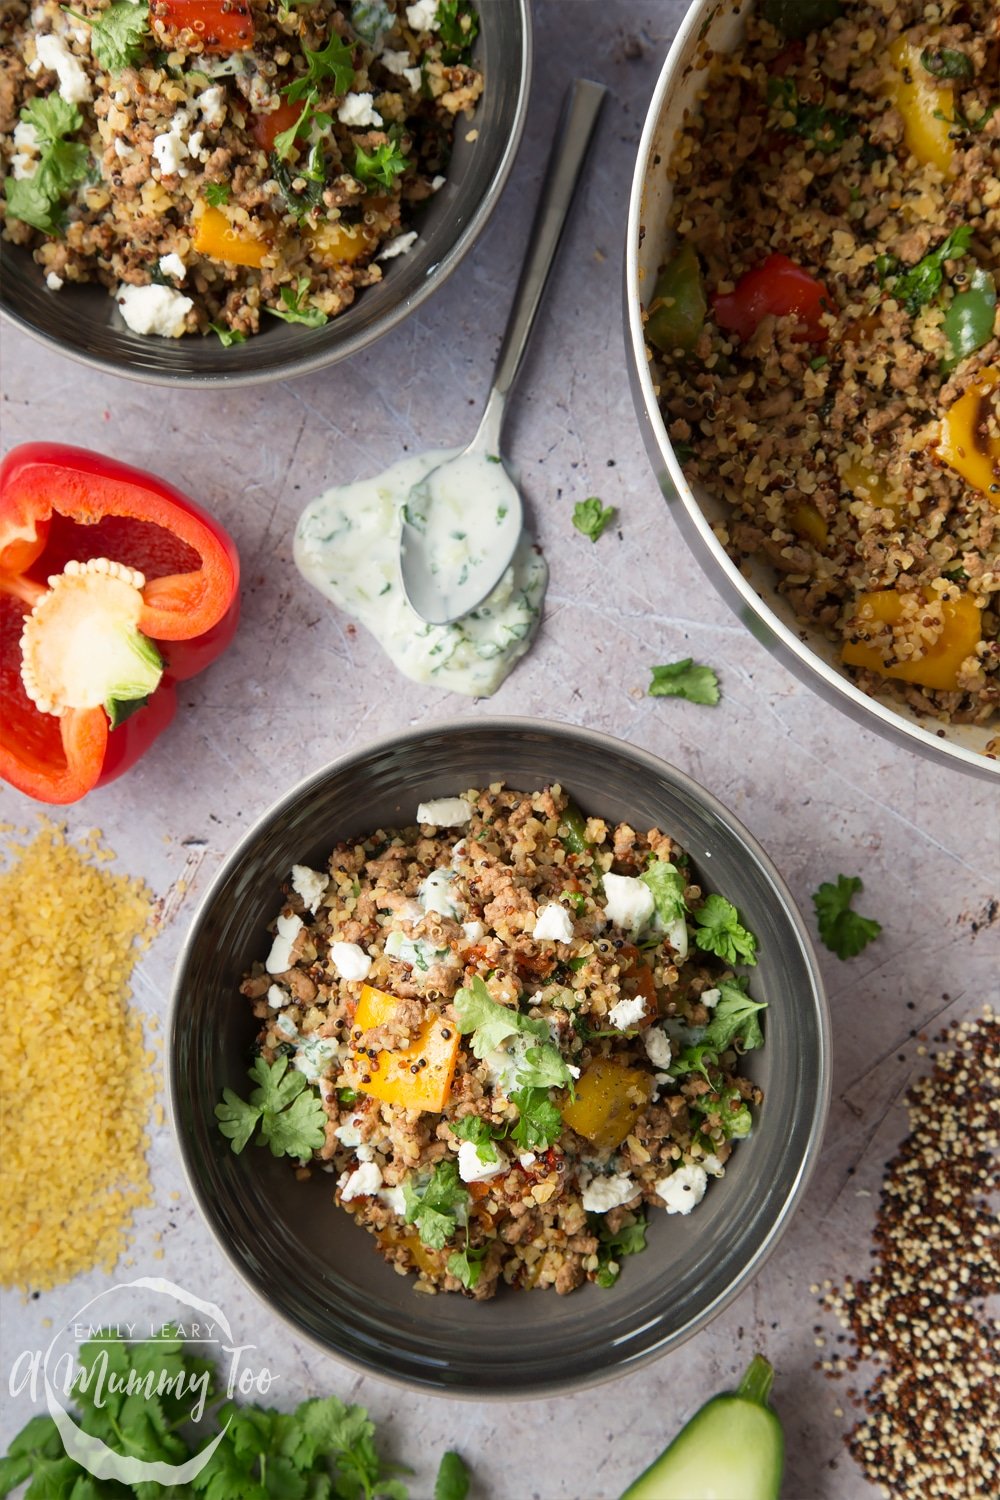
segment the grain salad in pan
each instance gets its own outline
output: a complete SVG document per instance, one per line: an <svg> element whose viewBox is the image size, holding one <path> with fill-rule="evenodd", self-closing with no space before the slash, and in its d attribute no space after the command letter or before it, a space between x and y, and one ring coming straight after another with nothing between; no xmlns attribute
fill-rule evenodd
<svg viewBox="0 0 1000 1500"><path fill-rule="evenodd" d="M315 329L350 306L359 290L381 280L384 262L409 250L418 236L418 209L444 182L456 120L472 113L484 82L469 60L479 26L476 11L466 0L353 0L80 0L71 7L54 0L7 0L0 22L0 146L3 158L3 234L32 251L53 294L73 283L98 281L109 289L131 331L169 337L214 331L226 346L244 340L274 317Z"/></svg>
<svg viewBox="0 0 1000 1500"><path fill-rule="evenodd" d="M255 964L241 987L260 1025L249 1100L228 1089L215 1114L236 1152L256 1142L335 1176L335 1200L371 1233L381 1254L402 1274L415 1273L417 1289L491 1297L501 1284L569 1292L587 1280L613 1285L624 1257L644 1249L648 1210L686 1216L699 1205L712 1177L724 1176L734 1142L749 1135L763 1094L740 1070L743 1054L761 1045L763 1001L751 997L742 970L756 962L756 941L726 897L702 891L685 853L659 828L644 833L582 814L557 785L529 795L498 785L420 804L415 825L337 844L323 870L294 866L266 960Z"/></svg>
<svg viewBox="0 0 1000 1500"><path fill-rule="evenodd" d="M865 691L943 722L995 725L1000 694L997 593L1000 588L1000 348L997 289L1000 242L1000 23L995 0L861 0L763 0L750 12L742 47L708 61L698 99L665 164L673 187L671 234L644 327L666 426L687 475L730 507L715 531L737 565L758 557L774 567L777 587L802 621L835 643L845 667Z"/></svg>

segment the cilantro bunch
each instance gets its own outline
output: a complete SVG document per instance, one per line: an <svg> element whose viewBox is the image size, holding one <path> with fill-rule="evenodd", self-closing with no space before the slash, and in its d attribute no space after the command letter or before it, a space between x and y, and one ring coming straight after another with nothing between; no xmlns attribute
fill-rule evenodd
<svg viewBox="0 0 1000 1500"><path fill-rule="evenodd" d="M35 128L39 157L34 174L23 178L7 177L4 187L8 213L45 234L56 235L61 227L63 199L87 176L91 155L85 143L66 139L83 128L83 118L77 106L66 101L57 92L43 98L35 97L19 111L21 121Z"/></svg>
<svg viewBox="0 0 1000 1500"><path fill-rule="evenodd" d="M288 1058L282 1055L271 1065L258 1056L248 1073L258 1084L246 1102L227 1087L223 1092L223 1102L216 1106L215 1112L221 1133L231 1140L232 1150L237 1154L243 1151L259 1124L260 1133L258 1144L267 1144L274 1156L287 1155L301 1159L308 1158L325 1140L326 1114L321 1100L316 1092L307 1088L304 1074L295 1070L288 1072Z"/></svg>
<svg viewBox="0 0 1000 1500"><path fill-rule="evenodd" d="M195 1457L224 1429L211 1456L192 1481L163 1489L150 1481L132 1485L95 1479L65 1454L56 1424L50 1416L34 1416L14 1439L0 1465L0 1497L30 1478L25 1500L86 1500L130 1496L145 1500L162 1492L180 1500L366 1500L407 1500L408 1488L398 1476L403 1466L383 1464L375 1445L375 1426L364 1407L344 1404L335 1396L305 1400L292 1413L220 1400L214 1362L187 1353L175 1327L166 1326L158 1336L129 1344L102 1331L79 1350L80 1373L74 1385L80 1429L118 1453L144 1461L180 1465ZM434 1500L465 1500L469 1486L468 1470L458 1454L449 1450L440 1461ZM157 1395L124 1389L131 1374L136 1382L148 1378ZM105 1365L108 1379L99 1379Z"/></svg>

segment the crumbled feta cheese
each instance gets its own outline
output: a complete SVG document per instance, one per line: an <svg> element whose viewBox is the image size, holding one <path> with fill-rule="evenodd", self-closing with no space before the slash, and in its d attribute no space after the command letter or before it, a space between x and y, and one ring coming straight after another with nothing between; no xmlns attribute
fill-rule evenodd
<svg viewBox="0 0 1000 1500"><path fill-rule="evenodd" d="M335 1136L346 1149L353 1149L361 1144L362 1139L357 1127L359 1117L356 1113L344 1124L337 1127L334 1132Z"/></svg>
<svg viewBox="0 0 1000 1500"><path fill-rule="evenodd" d="M39 149L39 141L36 127L28 121L21 121L14 127L13 140L16 150L11 163L13 177L17 180L22 180L33 176L38 167Z"/></svg>
<svg viewBox="0 0 1000 1500"><path fill-rule="evenodd" d="M713 1153L703 1158L701 1164L707 1174L714 1177L719 1178L725 1175L725 1166L718 1157Z"/></svg>
<svg viewBox="0 0 1000 1500"><path fill-rule="evenodd" d="M668 1214L688 1214L703 1198L707 1184L707 1173L701 1165L682 1165L654 1185L654 1190L663 1201Z"/></svg>
<svg viewBox="0 0 1000 1500"><path fill-rule="evenodd" d="M430 186L432 191L436 193L443 187L447 179L444 175L438 174L431 181Z"/></svg>
<svg viewBox="0 0 1000 1500"><path fill-rule="evenodd" d="M470 821L473 815L472 805L466 799L454 797L434 799L418 804L416 819L418 824L439 827L451 827L460 826Z"/></svg>
<svg viewBox="0 0 1000 1500"><path fill-rule="evenodd" d="M537 1157L535 1153L528 1151L519 1155L518 1160L522 1168L527 1169L536 1163Z"/></svg>
<svg viewBox="0 0 1000 1500"><path fill-rule="evenodd" d="M65 284L63 278L54 271L49 271L46 275L46 285L50 290L57 291Z"/></svg>
<svg viewBox="0 0 1000 1500"><path fill-rule="evenodd" d="M600 1176L591 1178L583 1187L582 1204L586 1212L605 1213L628 1202L639 1192L639 1188L632 1178L622 1174L616 1174L612 1176Z"/></svg>
<svg viewBox="0 0 1000 1500"><path fill-rule="evenodd" d="M267 993L267 999L269 1007L276 1010L280 1010L290 1002L291 996L289 992L281 986L275 984L271 984Z"/></svg>
<svg viewBox="0 0 1000 1500"><path fill-rule="evenodd" d="M568 1072L574 1079L578 1079L581 1075L581 1068L575 1065L567 1063L566 1066Z"/></svg>
<svg viewBox="0 0 1000 1500"><path fill-rule="evenodd" d="M476 943L480 941L485 934L485 928L483 923L477 920L462 923L463 934L467 942L472 943Z"/></svg>
<svg viewBox="0 0 1000 1500"><path fill-rule="evenodd" d="M439 24L437 13L439 0L416 0L416 3L406 5L406 16L408 25L416 32L435 31L439 29Z"/></svg>
<svg viewBox="0 0 1000 1500"><path fill-rule="evenodd" d="M373 106L373 94L369 92L354 93L350 92L344 98L337 111L338 120L343 124L354 127L381 127L384 119Z"/></svg>
<svg viewBox="0 0 1000 1500"><path fill-rule="evenodd" d="M92 89L88 77L78 58L72 53L63 39L53 35L44 35L36 37L36 54L43 67L56 73L58 81L58 89L63 99L72 104L78 104L92 99Z"/></svg>
<svg viewBox="0 0 1000 1500"><path fill-rule="evenodd" d="M152 151L163 175L187 175L182 163L189 157L188 147L179 127L176 116L169 130L154 137Z"/></svg>
<svg viewBox="0 0 1000 1500"><path fill-rule="evenodd" d="M700 1003L704 1005L711 1010L717 1005L721 997L721 990L717 988L713 988L702 992L699 997Z"/></svg>
<svg viewBox="0 0 1000 1500"><path fill-rule="evenodd" d="M134 147L123 139L116 137L113 143L115 153L119 160L125 160L134 155Z"/></svg>
<svg viewBox="0 0 1000 1500"><path fill-rule="evenodd" d="M270 974L286 973L292 963L292 948L297 937L304 925L299 915L279 915L276 926L277 930L268 956L265 962L265 969ZM170 291L168 289L156 287L137 289L142 290ZM184 300L191 306L189 298ZM168 295L177 296L176 292Z"/></svg>
<svg viewBox="0 0 1000 1500"><path fill-rule="evenodd" d="M568 911L557 902L549 902L538 911L532 936L539 941L547 940L564 943L572 942L573 934L573 923Z"/></svg>
<svg viewBox="0 0 1000 1500"><path fill-rule="evenodd" d="M452 966L458 963L457 957L448 947L437 948L427 940L409 938L398 929L393 929L388 935L385 942L384 951L387 956L408 964L419 971L424 972L437 965Z"/></svg>
<svg viewBox="0 0 1000 1500"><path fill-rule="evenodd" d="M453 871L445 866L434 870L423 880L418 888L418 901L424 913L432 912L442 916L458 920L462 914L461 905L454 898L452 891L455 876Z"/></svg>
<svg viewBox="0 0 1000 1500"><path fill-rule="evenodd" d="M406 1210L405 1196L401 1186L382 1187L377 1194L378 1198L393 1212L400 1217L404 1217Z"/></svg>
<svg viewBox="0 0 1000 1500"><path fill-rule="evenodd" d="M297 1049L292 1065L311 1081L315 1082L327 1068L330 1062L337 1058L342 1049L336 1040L315 1034L307 1036L299 1035L297 1039Z"/></svg>
<svg viewBox="0 0 1000 1500"><path fill-rule="evenodd" d="M204 132L200 129L193 132L188 141L188 149L190 157L202 163L206 162L211 154L211 148L204 145Z"/></svg>
<svg viewBox="0 0 1000 1500"><path fill-rule="evenodd" d="M689 949L689 939L686 919L682 916L667 923L663 929L665 940L680 962L687 957Z"/></svg>
<svg viewBox="0 0 1000 1500"><path fill-rule="evenodd" d="M341 1190L341 1202L348 1202L357 1197L371 1196L377 1193L382 1183L382 1174L378 1166L373 1162L365 1162L349 1174L345 1173L337 1182Z"/></svg>
<svg viewBox="0 0 1000 1500"><path fill-rule="evenodd" d="M310 913L315 914L329 883L329 876L304 865L298 864L292 866L291 875L292 888L300 897Z"/></svg>
<svg viewBox="0 0 1000 1500"><path fill-rule="evenodd" d="M620 876L608 873L603 876L606 914L610 922L627 932L638 934L646 927L654 912L654 900L652 892L646 884L636 877Z"/></svg>
<svg viewBox="0 0 1000 1500"><path fill-rule="evenodd" d="M469 1183L488 1180L507 1171L510 1166L505 1153L494 1146L496 1160L484 1161L480 1158L476 1144L471 1141L462 1141L459 1149L458 1158L459 1174L463 1182Z"/></svg>
<svg viewBox="0 0 1000 1500"><path fill-rule="evenodd" d="M612 1025L621 1031L625 1031L638 1025L645 1013L646 1001L640 996L621 999L609 1012L609 1019Z"/></svg>
<svg viewBox="0 0 1000 1500"><path fill-rule="evenodd" d="M414 93L419 93L422 83L421 68L413 66L409 52L405 50L393 50L387 49L380 54L379 59L391 74L404 78Z"/></svg>
<svg viewBox="0 0 1000 1500"><path fill-rule="evenodd" d="M193 102L201 113L202 119L206 128L215 129L222 125L225 118L226 108L226 97L225 88L221 85L212 85L196 96Z"/></svg>
<svg viewBox="0 0 1000 1500"><path fill-rule="evenodd" d="M672 1060L672 1050L669 1038L661 1027L653 1026L646 1031L643 1036L643 1042L648 1056L654 1067L665 1070L669 1067Z"/></svg>
<svg viewBox="0 0 1000 1500"><path fill-rule="evenodd" d="M162 274L174 277L181 282L186 276L186 266L181 257L175 251L160 257L159 268Z"/></svg>
<svg viewBox="0 0 1000 1500"><path fill-rule="evenodd" d="M334 942L331 947L330 954L332 962L340 978L349 981L356 981L365 979L370 971L372 960L366 951L357 943Z"/></svg>
<svg viewBox="0 0 1000 1500"><path fill-rule="evenodd" d="M285 1013L280 1013L277 1018L276 1023L276 1028L287 1038L295 1037L297 1033L295 1024L291 1017Z"/></svg>
<svg viewBox="0 0 1000 1500"><path fill-rule="evenodd" d="M399 235L387 243L377 256L377 260L388 260L409 252L418 237L418 231L412 231Z"/></svg>

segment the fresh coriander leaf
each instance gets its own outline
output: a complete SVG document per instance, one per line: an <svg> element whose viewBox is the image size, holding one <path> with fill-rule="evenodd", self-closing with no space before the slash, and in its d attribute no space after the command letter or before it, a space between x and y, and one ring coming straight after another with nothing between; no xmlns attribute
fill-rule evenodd
<svg viewBox="0 0 1000 1500"><path fill-rule="evenodd" d="M893 254L883 252L876 255L874 265L880 284L884 285L889 277L898 274L900 262Z"/></svg>
<svg viewBox="0 0 1000 1500"><path fill-rule="evenodd" d="M274 136L273 154L280 163L286 162L294 149L297 138L306 131L315 114L314 108L317 96L313 93L305 99L302 110L294 123L290 127Z"/></svg>
<svg viewBox="0 0 1000 1500"><path fill-rule="evenodd" d="M56 93L31 100L20 112L21 120L33 126L38 139L39 157L34 175L23 179L7 178L4 185L8 214L47 234L56 234L60 228L62 199L87 175L91 154L84 143L67 141L65 137L81 129L84 122L78 108Z"/></svg>
<svg viewBox="0 0 1000 1500"><path fill-rule="evenodd" d="M598 1267L595 1278L598 1285L606 1290L615 1284L620 1274L620 1261L627 1256L640 1253L645 1250L647 1223L645 1218L639 1218L633 1223L624 1225L616 1231L611 1231L601 1216L595 1227L598 1238Z"/></svg>
<svg viewBox="0 0 1000 1500"><path fill-rule="evenodd" d="M576 529L595 543L613 519L616 513L615 507L604 507L600 499L595 496L577 503L573 508L572 523Z"/></svg>
<svg viewBox="0 0 1000 1500"><path fill-rule="evenodd" d="M216 333L223 346L228 347L246 342L247 336L242 332L229 328L222 324L213 322L208 325L209 329Z"/></svg>
<svg viewBox="0 0 1000 1500"><path fill-rule="evenodd" d="M528 1046L523 1061L518 1064L516 1078L518 1085L524 1088L573 1088L573 1077L557 1046L550 1041L537 1046Z"/></svg>
<svg viewBox="0 0 1000 1500"><path fill-rule="evenodd" d="M687 882L685 876L671 863L657 859L651 862L639 878L649 889L653 895L656 913L663 925L667 927L674 923L685 919L687 910L684 894Z"/></svg>
<svg viewBox="0 0 1000 1500"><path fill-rule="evenodd" d="M221 207L228 203L231 192L230 184L220 183L208 183L203 190L203 195L210 206Z"/></svg>
<svg viewBox="0 0 1000 1500"><path fill-rule="evenodd" d="M295 1070L288 1071L288 1058L282 1055L271 1065L258 1056L249 1072L258 1085L251 1093L249 1105L229 1089L224 1090L223 1101L215 1110L221 1132L232 1140L232 1150L238 1153L246 1146L259 1119L261 1142L268 1144L274 1156L285 1154L305 1158L322 1145L325 1138L326 1115L321 1100L313 1090L307 1089L305 1077Z"/></svg>
<svg viewBox="0 0 1000 1500"><path fill-rule="evenodd" d="M464 1033L472 1032L472 1050L477 1059L481 1059L507 1039L521 1031L523 1018L513 1009L493 1000L482 978L476 975L468 987L462 987L457 991L453 1002L460 1029ZM548 1031L543 1022L541 1034L536 1030L535 1035L547 1036Z"/></svg>
<svg viewBox="0 0 1000 1500"><path fill-rule="evenodd" d="M223 1092L223 1102L215 1106L215 1113L221 1133L230 1139L233 1152L237 1154L241 1153L250 1140L262 1113L261 1109L248 1103L235 1094L233 1090L226 1088Z"/></svg>
<svg viewBox="0 0 1000 1500"><path fill-rule="evenodd" d="M44 96L35 97L20 110L20 119L34 127L41 142L45 145L51 145L82 128L83 119L77 105L67 102L58 92Z"/></svg>
<svg viewBox="0 0 1000 1500"><path fill-rule="evenodd" d="M749 1107L736 1086L729 1086L699 1095L688 1101L689 1109L707 1119L717 1117L726 1139L742 1139L749 1135L752 1127L752 1115Z"/></svg>
<svg viewBox="0 0 1000 1500"><path fill-rule="evenodd" d="M38 1458L31 1471L32 1481L24 1500L66 1500L76 1480L85 1472L72 1460L66 1456L55 1459Z"/></svg>
<svg viewBox="0 0 1000 1500"><path fill-rule="evenodd" d="M586 897L583 892L575 891L565 891L564 894L579 916L586 911Z"/></svg>
<svg viewBox="0 0 1000 1500"><path fill-rule="evenodd" d="M292 1103L277 1113L264 1112L261 1123L261 1136L274 1156L287 1155L304 1158L323 1145L325 1138L326 1114L320 1097L310 1089L304 1088Z"/></svg>
<svg viewBox="0 0 1000 1500"><path fill-rule="evenodd" d="M473 7L460 0L439 0L436 15L438 34L443 45L442 60L447 64L454 64L468 54L479 30L478 16Z"/></svg>
<svg viewBox="0 0 1000 1500"><path fill-rule="evenodd" d="M856 120L848 114L800 99L794 81L786 77L773 77L768 80L767 95L769 104L783 116L792 115L791 123L782 118L782 128L804 139L816 150L824 154L834 154L848 138L858 133Z"/></svg>
<svg viewBox="0 0 1000 1500"><path fill-rule="evenodd" d="M447 1160L436 1165L429 1181L422 1189L415 1187L409 1179L403 1183L406 1222L415 1223L422 1243L433 1249L441 1249L454 1233L461 1215L467 1214L468 1196L467 1190L460 1182L457 1164L454 1160Z"/></svg>
<svg viewBox="0 0 1000 1500"><path fill-rule="evenodd" d="M711 893L694 916L696 925L695 942L704 951L715 953L727 963L732 964L741 962L751 965L756 964L756 937L740 924L737 908L719 894Z"/></svg>
<svg viewBox="0 0 1000 1500"><path fill-rule="evenodd" d="M320 309L309 305L305 300L310 286L309 277L303 277L298 280L295 290L288 286L281 286L279 295L284 306L280 309L269 307L265 310L289 323L298 323L313 328L321 327L327 323L328 315Z"/></svg>
<svg viewBox="0 0 1000 1500"><path fill-rule="evenodd" d="M812 896L821 939L828 948L843 960L856 956L881 933L881 925L873 919L860 916L851 909L852 899L864 889L860 878L839 875L835 884L824 882Z"/></svg>
<svg viewBox="0 0 1000 1500"><path fill-rule="evenodd" d="M717 675L713 669L704 665L695 665L691 657L677 662L653 667L651 683L648 690L649 696L680 696L691 702L713 706L719 703L720 693Z"/></svg>
<svg viewBox="0 0 1000 1500"><path fill-rule="evenodd" d="M962 225L956 229L934 250L929 253L912 267L897 277L891 289L891 296L913 316L934 299L942 288L944 276L944 263L950 259L957 259L966 253L974 231L970 225Z"/></svg>
<svg viewBox="0 0 1000 1500"><path fill-rule="evenodd" d="M108 8L93 18L82 15L68 7L64 7L74 17L90 27L90 42L92 54L99 67L112 74L120 74L126 67L137 65L144 55L143 41L148 32L149 14L147 3L134 3L130 0L116 0Z"/></svg>
<svg viewBox="0 0 1000 1500"><path fill-rule="evenodd" d="M700 1074L712 1086L712 1080L708 1072L708 1066L717 1067L718 1055L715 1048L703 1041L688 1046L673 1059L667 1071L671 1077L678 1078L693 1072Z"/></svg>
<svg viewBox="0 0 1000 1500"><path fill-rule="evenodd" d="M445 1265L449 1273L457 1277L466 1289L473 1290L480 1279L486 1254L486 1247L472 1249L467 1245L464 1250L451 1253Z"/></svg>
<svg viewBox="0 0 1000 1500"><path fill-rule="evenodd" d="M454 1121L449 1122L451 1131L458 1139L475 1144L479 1160L485 1163L495 1163L500 1160L496 1147L493 1143L495 1132L488 1122L475 1115L469 1115Z"/></svg>
<svg viewBox="0 0 1000 1500"><path fill-rule="evenodd" d="M395 142L389 141L377 146L372 154L368 154L360 146L356 147L355 162L352 170L355 178L368 186L376 184L391 189L396 178L406 170L409 161Z"/></svg>
<svg viewBox="0 0 1000 1500"><path fill-rule="evenodd" d="M704 1042L721 1052L736 1041L743 1052L752 1050L764 1044L757 1013L767 1007L765 1002L756 1002L746 993L747 982L744 978L719 983L720 996L704 1035Z"/></svg>
<svg viewBox="0 0 1000 1500"><path fill-rule="evenodd" d="M973 77L974 71L971 60L965 53L953 49L925 47L920 54L920 63L924 70L937 79L969 79Z"/></svg>
<svg viewBox="0 0 1000 1500"><path fill-rule="evenodd" d="M519 1110L519 1117L511 1132L511 1137L522 1151L542 1152L548 1149L561 1134L563 1123L560 1111L549 1099L547 1089L539 1087L528 1087L512 1091L511 1100Z"/></svg>
<svg viewBox="0 0 1000 1500"><path fill-rule="evenodd" d="M338 1101L342 1105L349 1105L355 1103L358 1096L357 1091L349 1087L344 1087L337 1090Z"/></svg>
<svg viewBox="0 0 1000 1500"><path fill-rule="evenodd" d="M354 80L355 74L353 47L334 30L326 47L319 51L313 51L303 46L303 52L307 65L306 72L300 75L283 90L289 101L295 102L314 94L320 85L332 85L332 92L338 96L348 92Z"/></svg>
<svg viewBox="0 0 1000 1500"><path fill-rule="evenodd" d="M442 1456L435 1482L434 1493L434 1500L467 1500L470 1484L470 1476L466 1465L458 1453L453 1450L448 1450Z"/></svg>

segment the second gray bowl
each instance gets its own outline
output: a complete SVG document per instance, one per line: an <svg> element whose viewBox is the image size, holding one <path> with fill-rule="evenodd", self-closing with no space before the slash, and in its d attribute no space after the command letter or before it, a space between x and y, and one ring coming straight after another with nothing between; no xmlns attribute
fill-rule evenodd
<svg viewBox="0 0 1000 1500"><path fill-rule="evenodd" d="M784 883L763 851L725 808L684 774L642 751L586 730L528 720L483 720L431 727L384 739L315 773L265 813L226 860L203 901L179 961L173 998L170 1075L174 1120L192 1189L223 1250L253 1290L300 1333L362 1371L451 1395L525 1397L596 1383L675 1347L723 1308L753 1277L788 1223L818 1151L829 1096L829 1035L825 1001L811 943ZM270 945L267 929L292 863L323 864L336 840L414 822L417 802L498 780L527 791L558 781L587 813L668 831L687 850L703 884L728 896L759 940L760 957L751 988L768 1003L765 1045L744 1068L766 1095L753 1134L738 1145L728 1172L688 1218L652 1213L647 1251L627 1261L617 1285L606 1291L589 1284L567 1296L506 1290L486 1304L451 1295L420 1296L380 1258L366 1235L333 1201L333 1180L321 1172L300 1183L289 1165L254 1147L236 1157L217 1128L213 1110L226 1085L242 1091L256 1027L249 1004L237 991L243 973Z"/></svg>

